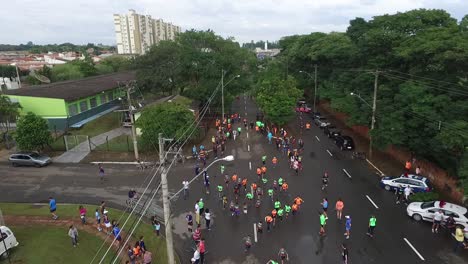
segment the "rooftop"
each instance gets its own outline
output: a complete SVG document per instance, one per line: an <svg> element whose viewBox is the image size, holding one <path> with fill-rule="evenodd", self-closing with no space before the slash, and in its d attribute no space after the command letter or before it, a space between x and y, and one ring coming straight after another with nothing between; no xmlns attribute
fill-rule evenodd
<svg viewBox="0 0 468 264"><path fill-rule="evenodd" d="M62 99L66 101L72 101L94 95L117 87L119 82L124 82L132 80L135 80L136 76L135 72L122 72L96 76L80 79L33 86L13 90L9 90L4 94L12 95L38 97Z"/></svg>

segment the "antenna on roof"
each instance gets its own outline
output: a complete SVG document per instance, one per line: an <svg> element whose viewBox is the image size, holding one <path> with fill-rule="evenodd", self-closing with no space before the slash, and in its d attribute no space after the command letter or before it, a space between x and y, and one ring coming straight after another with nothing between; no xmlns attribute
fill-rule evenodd
<svg viewBox="0 0 468 264"><path fill-rule="evenodd" d="M35 72L36 71L32 71L31 70L30 75L38 80L42 83L51 83L51 80L45 76L42 75Z"/></svg>

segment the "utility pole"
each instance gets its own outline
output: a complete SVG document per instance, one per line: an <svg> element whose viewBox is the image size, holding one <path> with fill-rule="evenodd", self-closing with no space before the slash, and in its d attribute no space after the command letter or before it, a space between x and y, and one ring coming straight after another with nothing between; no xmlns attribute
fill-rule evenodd
<svg viewBox="0 0 468 264"><path fill-rule="evenodd" d="M159 133L158 142L159 140L159 152L160 164L162 169L161 176L161 181L163 205L164 216L165 230L166 240L166 244L168 259L168 264L175 264L174 255L173 241L172 230L172 221L170 215L170 204L168 187L167 178L167 171L164 166L165 162L165 156L164 145L165 141L170 141L173 139L167 139L163 138L162 133Z"/></svg>
<svg viewBox="0 0 468 264"><path fill-rule="evenodd" d="M372 112L371 127L369 135L370 142L369 145L369 157L372 158L372 144L373 146L372 131L374 130L375 124L376 105L377 98L378 80L379 72L377 69L375 72L374 88L373 99Z"/></svg>
<svg viewBox="0 0 468 264"><path fill-rule="evenodd" d="M315 71L314 74L314 94L313 109L315 115L316 110L316 106L317 90L317 67L318 67L316 63L314 66Z"/></svg>
<svg viewBox="0 0 468 264"><path fill-rule="evenodd" d="M222 87L221 91L222 99L222 118L221 122L223 125L225 113L224 112L224 75L225 73L223 68L222 70L222 74L221 83Z"/></svg>
<svg viewBox="0 0 468 264"><path fill-rule="evenodd" d="M127 91L127 99L129 107L128 111L130 116L131 122L132 137L134 150L134 153L136 161L139 161L139 156L137 138L135 124L134 116L133 111L133 107L131 103L131 94L130 96L131 89L133 89L134 88L127 83L126 85Z"/></svg>
<svg viewBox="0 0 468 264"><path fill-rule="evenodd" d="M21 82L19 74L18 66L16 65L15 64L17 76L19 88L21 88Z"/></svg>

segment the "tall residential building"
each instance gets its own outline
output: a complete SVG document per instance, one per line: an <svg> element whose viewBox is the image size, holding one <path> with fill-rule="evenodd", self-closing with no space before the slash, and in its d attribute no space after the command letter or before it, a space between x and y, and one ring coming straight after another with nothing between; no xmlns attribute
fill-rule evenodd
<svg viewBox="0 0 468 264"><path fill-rule="evenodd" d="M152 45L156 45L162 40L174 40L176 33L181 32L181 28L170 23L166 23L161 19L154 19L149 15L141 15L136 13L135 10L130 10L127 14L113 14L117 45L117 50L119 54L144 54Z"/></svg>

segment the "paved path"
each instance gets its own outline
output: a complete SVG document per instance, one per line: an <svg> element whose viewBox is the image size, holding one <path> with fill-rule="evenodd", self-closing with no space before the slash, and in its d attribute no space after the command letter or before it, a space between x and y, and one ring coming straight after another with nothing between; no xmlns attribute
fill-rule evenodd
<svg viewBox="0 0 468 264"><path fill-rule="evenodd" d="M106 140L110 140L119 136L124 135L131 135L131 129L129 128L119 127L91 138L90 142L86 141L79 144L70 150L65 152L59 156L53 158L53 162L62 163L78 163L82 160L89 154L91 150L93 150L98 146L106 143Z"/></svg>
<svg viewBox="0 0 468 264"><path fill-rule="evenodd" d="M53 161L59 163L78 163L82 160L93 150L98 146L103 144L107 141L122 135L131 135L131 129L129 128L120 127L101 134L91 138L90 140L91 144L87 141L81 143L57 157L53 157ZM176 96L166 96L168 97L161 98L150 104L151 106L159 104L168 101Z"/></svg>

